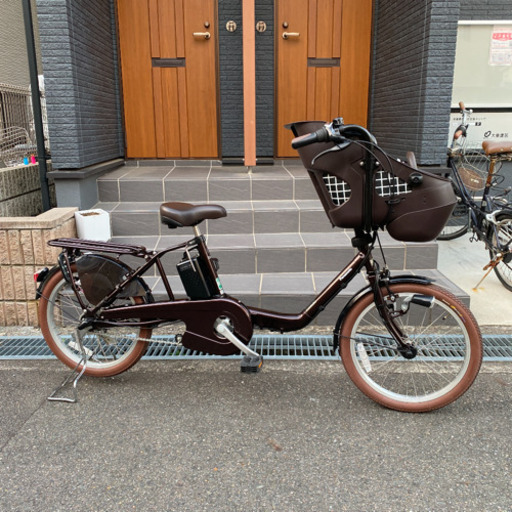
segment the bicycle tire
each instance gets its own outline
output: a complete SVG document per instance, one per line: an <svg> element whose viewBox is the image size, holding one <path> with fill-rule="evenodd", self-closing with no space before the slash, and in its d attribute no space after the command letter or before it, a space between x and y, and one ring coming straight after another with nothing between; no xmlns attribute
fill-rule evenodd
<svg viewBox="0 0 512 512"><path fill-rule="evenodd" d="M493 247L489 251L491 259L494 259L497 249L497 236L498 236L502 245L510 244L512 237L512 213L505 212L496 216L496 220L498 224L496 230L491 227L492 232L490 239ZM494 268L495 273L502 284L507 290L512 291L512 252L508 252L503 258ZM512 251L512 243L510 246L510 251Z"/></svg>
<svg viewBox="0 0 512 512"><path fill-rule="evenodd" d="M458 202L443 229L437 238L437 240L446 241L458 238L462 236L468 232L470 225L470 214L469 207L465 204L459 196Z"/></svg>
<svg viewBox="0 0 512 512"><path fill-rule="evenodd" d="M416 357L407 360L396 351L396 344L384 325L374 303L373 292L369 292L356 301L342 321L340 332L340 355L346 371L357 388L374 401L390 409L407 412L428 412L448 405L467 391L476 378L481 364L483 352L480 330L471 312L455 296L443 289L431 284L401 283L388 286L396 300L388 303L399 308L408 304L408 311L395 320L418 351ZM388 299L390 292L383 290ZM431 307L426 306L430 301Z"/></svg>
<svg viewBox="0 0 512 512"><path fill-rule="evenodd" d="M39 321L43 336L47 344L56 357L70 368L76 368L81 358L81 352L78 344L74 337L74 332L80 321L79 317L82 312L71 286L66 280L60 269L49 278L42 288L38 311ZM83 342L88 358L84 374L97 377L108 377L120 374L133 366L144 354L152 333L151 329L145 328L138 329L133 327L119 328L115 327L100 331L90 331L85 333ZM133 297L129 299L123 299L123 303L143 303L144 299L140 297ZM76 277L76 269L73 265L72 270ZM76 370L81 370L84 365L80 365ZM82 300L87 301L83 295Z"/></svg>

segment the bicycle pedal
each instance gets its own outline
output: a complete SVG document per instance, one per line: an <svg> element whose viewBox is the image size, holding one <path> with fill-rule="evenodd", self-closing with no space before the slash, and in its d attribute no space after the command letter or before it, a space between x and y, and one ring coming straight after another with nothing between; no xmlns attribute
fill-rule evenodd
<svg viewBox="0 0 512 512"><path fill-rule="evenodd" d="M263 356L255 356L245 355L241 362L241 372L246 373L258 373L263 365Z"/></svg>

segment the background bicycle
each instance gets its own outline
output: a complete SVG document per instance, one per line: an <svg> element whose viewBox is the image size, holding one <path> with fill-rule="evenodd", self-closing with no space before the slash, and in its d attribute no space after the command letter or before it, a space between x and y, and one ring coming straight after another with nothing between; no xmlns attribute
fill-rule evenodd
<svg viewBox="0 0 512 512"><path fill-rule="evenodd" d="M482 144L482 149L474 149L473 144L469 144L468 132L470 128L472 110L466 109L462 101L460 104L462 119L461 123L454 133L452 143L448 150L448 165L451 169L454 188L459 201L444 229L438 237L439 240L450 240L462 236L471 228L473 234L471 240L484 242L491 260L483 269L489 271L494 270L500 281L508 290L512 291L512 207L510 193L512 188L504 184L503 162L512 161L512 141L502 141L498 142L486 141Z"/></svg>

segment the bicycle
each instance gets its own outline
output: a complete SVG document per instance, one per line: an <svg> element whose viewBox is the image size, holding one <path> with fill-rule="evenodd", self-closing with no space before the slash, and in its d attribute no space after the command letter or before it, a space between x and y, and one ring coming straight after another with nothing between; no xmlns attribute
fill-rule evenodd
<svg viewBox="0 0 512 512"><path fill-rule="evenodd" d="M504 161L512 161L512 141L486 141L482 143L483 153L470 150L467 146L467 138L472 110L466 109L464 103L460 102L462 121L454 133L452 143L448 150L448 164L454 184L454 189L458 199L458 203L445 227L439 235L437 240L450 240L460 237L471 229L473 234L470 241L483 241L489 252L490 261L484 268L487 272L484 279L492 269L505 288L512 291L512 205L508 198L512 187L503 188L500 192L499 187L504 178L498 173Z"/></svg>
<svg viewBox="0 0 512 512"><path fill-rule="evenodd" d="M435 239L451 212L455 199L450 180L422 171L418 171L386 155L378 146L374 137L363 126L345 125L339 118L328 124L314 122L296 123L290 126L295 136L292 145L297 148L333 226L354 228L352 244L356 250L355 256L302 312L290 314L248 306L226 293L221 284L218 261L212 257L198 225L206 219L210 221L227 216L226 210L220 205L167 202L160 206L161 221L172 229L192 228L195 234L190 240L157 252L139 246L74 239L50 240L49 245L62 248L57 266L37 272L40 324L45 340L57 358L74 371L63 385L73 380L74 390L82 374L100 377L117 375L133 366L142 357L155 330L183 322L186 327L169 341L199 351L222 355L242 353L241 371L258 372L264 359L249 346L254 328L283 332L296 331L308 325L357 274L365 271L369 284L354 295L341 312L333 332L333 350L338 351L349 377L364 394L385 407L406 412L426 412L448 405L467 391L478 374L482 359L482 342L479 327L469 309L454 296L425 277L409 275L392 276L385 262L381 269L371 253L379 239L378 232L385 227L396 239L417 241ZM188 297L176 299L162 263L162 257L172 251L183 251L183 257L176 267ZM168 296L166 300L156 301L142 276L154 264L157 268ZM134 269L120 260L123 255L140 258L142 263ZM56 400L77 401L56 396L62 385L49 397Z"/></svg>

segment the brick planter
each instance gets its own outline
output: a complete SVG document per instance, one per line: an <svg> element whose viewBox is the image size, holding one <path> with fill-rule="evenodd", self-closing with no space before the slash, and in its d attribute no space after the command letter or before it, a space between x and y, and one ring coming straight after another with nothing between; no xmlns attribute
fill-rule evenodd
<svg viewBox="0 0 512 512"><path fill-rule="evenodd" d="M35 300L36 285L33 280L33 275L36 269L46 266L51 267L56 264L59 249L47 246L47 240L62 237L76 237L76 231L74 213L78 208L55 208L35 217L6 217L0 218L0 326L37 326L37 304Z"/></svg>

